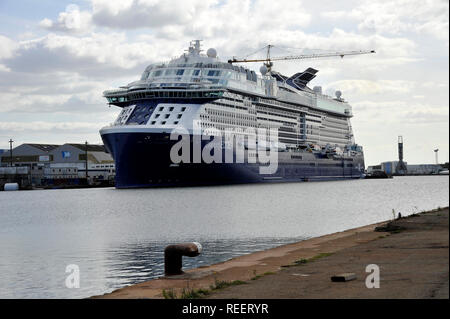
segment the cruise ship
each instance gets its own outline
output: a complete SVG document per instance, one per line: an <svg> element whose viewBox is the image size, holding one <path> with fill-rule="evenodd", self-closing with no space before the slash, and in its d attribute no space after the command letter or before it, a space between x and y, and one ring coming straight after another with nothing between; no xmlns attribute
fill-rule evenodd
<svg viewBox="0 0 450 319"><path fill-rule="evenodd" d="M184 53L168 62L151 64L144 71L139 80L114 90L108 90L103 93L109 104L120 108L120 112L115 122L99 131L107 149L115 160L117 188L224 184L243 183L319 181L326 180L358 179L364 177L364 157L362 147L355 143L351 124L352 108L342 97L341 92L337 91L334 97L323 94L321 87L309 88L308 84L316 75L318 70L311 68L288 77L274 70L268 62L262 66L259 74L232 61L222 62L213 47L202 54L200 40L194 40ZM173 149L182 139L171 136L176 130L187 133L189 146L183 160L173 161ZM195 155L195 141L200 141L200 149L203 149L219 135L223 142L213 146L212 155L217 155L213 161ZM265 171L260 169L272 163L257 161L268 153L276 159L275 169ZM267 137L256 140L241 132L255 132L268 131ZM223 159L231 148L232 161ZM230 140L227 130L235 133ZM238 147L241 155L238 160Z"/></svg>

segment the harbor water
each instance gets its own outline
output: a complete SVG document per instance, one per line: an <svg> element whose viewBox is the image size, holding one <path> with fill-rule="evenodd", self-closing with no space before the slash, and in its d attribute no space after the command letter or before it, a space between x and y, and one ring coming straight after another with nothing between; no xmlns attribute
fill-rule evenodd
<svg viewBox="0 0 450 319"><path fill-rule="evenodd" d="M183 259L184 267L189 268L216 263L240 255L314 237L391 219L400 212L404 216L421 211L449 205L449 176L412 176L389 179L243 185L203 187L117 190L113 188L22 191L14 192L0 192L0 298L83 298L108 292L124 286L144 281L163 275L164 248L169 244L190 241L199 241L205 249L200 257ZM80 288L66 288L67 265L78 265L80 273Z"/></svg>

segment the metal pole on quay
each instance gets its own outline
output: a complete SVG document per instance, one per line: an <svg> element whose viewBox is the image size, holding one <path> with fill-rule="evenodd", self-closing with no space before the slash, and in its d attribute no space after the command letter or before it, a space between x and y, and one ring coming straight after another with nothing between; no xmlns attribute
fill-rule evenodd
<svg viewBox="0 0 450 319"><path fill-rule="evenodd" d="M86 185L90 184L89 183L88 176L89 178L88 173L88 143L86 140L85 145L85 166L86 172L85 170L86 180Z"/></svg>
<svg viewBox="0 0 450 319"><path fill-rule="evenodd" d="M12 149L12 145L14 141L11 139L9 140L10 148L10 167L14 166L13 165L13 160Z"/></svg>

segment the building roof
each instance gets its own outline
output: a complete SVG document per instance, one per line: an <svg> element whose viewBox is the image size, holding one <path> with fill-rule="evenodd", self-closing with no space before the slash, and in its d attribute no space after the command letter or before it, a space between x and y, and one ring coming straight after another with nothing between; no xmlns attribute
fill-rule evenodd
<svg viewBox="0 0 450 319"><path fill-rule="evenodd" d="M88 144L87 147L87 151L90 152L106 152L104 145L98 145ZM70 145L79 149L83 151L86 151L86 144L75 144L69 143L66 145Z"/></svg>
<svg viewBox="0 0 450 319"><path fill-rule="evenodd" d="M23 145L27 145L33 147L34 147L42 151L48 152L51 151L56 148L60 146L61 145L47 144L40 144L26 143Z"/></svg>

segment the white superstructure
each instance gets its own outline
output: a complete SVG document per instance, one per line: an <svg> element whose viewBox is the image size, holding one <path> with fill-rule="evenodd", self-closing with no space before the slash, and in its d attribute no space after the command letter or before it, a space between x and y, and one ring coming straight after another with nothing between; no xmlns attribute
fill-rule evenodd
<svg viewBox="0 0 450 319"><path fill-rule="evenodd" d="M141 79L117 90L104 91L104 95L110 103L124 107L113 126L108 129L123 128L158 132L181 126L192 131L194 121L200 121L202 128L213 127L222 130L226 128L275 128L279 130L280 141L293 149L305 144L313 144L321 146L330 145L343 149L354 143L350 120L352 113L352 107L341 98L339 91L336 98L322 94L320 89L311 90L306 85L318 71L310 68L295 78L289 78L273 71L262 70L263 75L257 75L254 71L228 63L220 62L214 49L209 49L206 55L201 53L199 40L192 42L187 52L167 63L155 63L148 66L142 74ZM140 116L136 114L134 101L138 101L147 98L192 99L204 98L206 103L173 103L169 101L159 104L151 112L144 110Z"/></svg>

